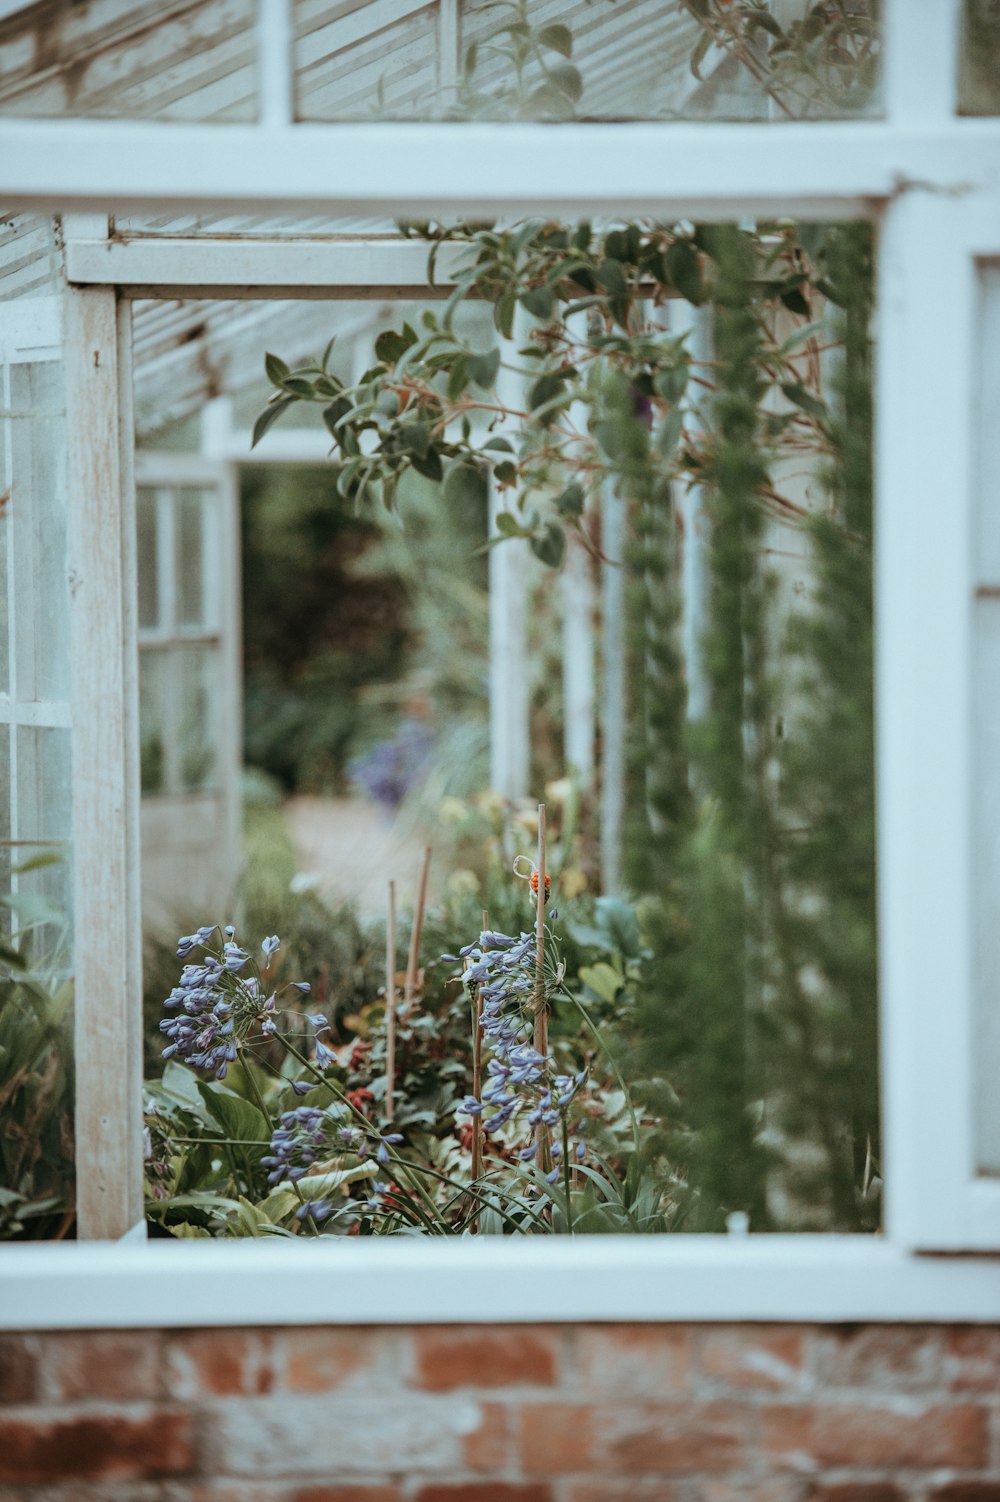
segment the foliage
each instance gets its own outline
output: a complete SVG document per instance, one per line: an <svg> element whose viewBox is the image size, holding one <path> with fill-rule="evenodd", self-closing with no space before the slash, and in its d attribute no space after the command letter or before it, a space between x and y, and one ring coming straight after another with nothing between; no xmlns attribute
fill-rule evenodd
<svg viewBox="0 0 1000 1502"><path fill-rule="evenodd" d="M369 1034L337 1048L325 1015L299 1011L300 982L278 984L278 938L265 939L258 959L237 944L233 930L203 929L179 941L178 955L191 960L166 1002L167 1063L162 1079L147 1086L149 1216L175 1235L416 1234L535 1234L665 1230L681 1213L658 1142L639 1143L638 1125L616 1065L609 1068L618 1090L609 1091L590 1051L582 1052L581 1035L600 1042L600 1030L580 996L569 990L550 928L541 958L532 936L486 932L467 950L473 966L466 974L446 955L434 979L425 978L414 1012L401 1014L398 1042L400 1105L393 1121L385 1118L384 997L380 1027L375 999L356 1020ZM484 1033L491 1050L489 1084L478 1099L469 1096L476 1001L498 977L506 965L507 989L492 987ZM531 1042L539 993L559 1021L551 1049L539 1052ZM484 1109L491 1112L481 1158L471 1142ZM592 932L602 944L608 928L599 923Z"/></svg>
<svg viewBox="0 0 1000 1502"><path fill-rule="evenodd" d="M750 1214L754 1227L802 1222L860 1229L874 1220L867 1187L877 1155L874 1055L875 968L872 887L870 444L867 333L872 281L864 231L769 225L750 233L731 226L567 225L534 220L504 229L423 230L434 243L461 238L470 250L444 310L380 335L374 365L354 388L333 393L322 365L293 373L273 367L274 407L287 400L320 402L351 494L391 506L412 470L440 489L441 504L490 478L509 504L499 519L499 537L525 536L540 559L558 567L569 527L599 554L596 495L610 479L628 506L628 876L642 903L648 950L629 985L642 1039L634 1066L649 1085L647 1104L671 1120L671 1152L698 1195L690 1223L715 1227L734 1208ZM689 720L679 632L678 484L698 484L707 496L710 615L703 651L710 706L696 725ZM815 584L804 618L789 632L779 617L766 544L772 517L798 525L813 551ZM536 320L527 342L483 353L456 332L454 311L471 293L488 300L500 338L511 335L517 306ZM678 298L710 312L713 356L699 363L658 309ZM829 473L830 505L813 521L775 476L803 467ZM500 399L495 385L503 361L526 383L522 409ZM832 408L822 375L840 337L845 377ZM491 429L473 432L471 416L486 412ZM857 836L832 847L845 820Z"/></svg>
<svg viewBox="0 0 1000 1502"><path fill-rule="evenodd" d="M74 1217L73 1092L71 1014L73 987L67 972L68 941L64 914L45 897L24 892L4 897L0 902L17 919L18 939L0 950L0 1239L39 1239L65 1236L72 1226ZM44 858L21 865L21 873L47 862Z"/></svg>
<svg viewBox="0 0 1000 1502"><path fill-rule="evenodd" d="M249 469L244 472L242 497L246 732L246 761L278 778L288 790L342 792L349 760L384 729L385 711L371 700L371 684L392 683L411 647L411 630L405 597L389 574L372 569L368 561L379 540L379 526L357 516L339 495L329 469L299 468L293 470Z"/></svg>
<svg viewBox="0 0 1000 1502"><path fill-rule="evenodd" d="M861 113L871 108L878 88L881 39L880 0L823 0L802 6L802 14L782 24L768 0L679 0L691 19L689 68L699 86L692 97L667 99L656 111L670 116L774 111L784 118L812 118ZM480 10L491 22L465 50L456 89L443 95L438 104L447 118L530 119L555 122L595 117L589 105L586 63L578 55L577 43L585 29L541 18L530 0L487 0ZM736 100L715 102L720 81L737 89ZM591 4L607 11L617 0L591 0ZM662 59L665 69L675 60L668 56Z"/></svg>

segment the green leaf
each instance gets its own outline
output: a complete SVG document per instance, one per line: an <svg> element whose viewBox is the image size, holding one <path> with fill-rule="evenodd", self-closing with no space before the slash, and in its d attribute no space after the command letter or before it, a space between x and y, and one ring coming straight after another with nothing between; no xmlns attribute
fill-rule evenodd
<svg viewBox="0 0 1000 1502"><path fill-rule="evenodd" d="M554 83L547 82L534 90L527 100L526 109L531 117L553 120L570 120L574 115L573 103L569 96Z"/></svg>
<svg viewBox="0 0 1000 1502"><path fill-rule="evenodd" d="M579 101L582 95L584 86L582 77L578 69L569 62L556 65L548 70L548 78L566 97L575 103Z"/></svg>
<svg viewBox="0 0 1000 1502"><path fill-rule="evenodd" d="M579 484L574 482L567 486L557 498L555 504L559 515L569 520L578 519L583 513L585 502L585 493L583 487Z"/></svg>
<svg viewBox="0 0 1000 1502"><path fill-rule="evenodd" d="M411 455L411 464L416 471L427 479L437 482L441 481L443 474L443 468L440 455L436 448L430 447L424 455L420 456L415 453Z"/></svg>
<svg viewBox="0 0 1000 1502"><path fill-rule="evenodd" d="M700 67L706 56L713 41L713 36L710 30L706 30L702 33L689 61L690 70L697 80L703 81Z"/></svg>
<svg viewBox="0 0 1000 1502"><path fill-rule="evenodd" d="M597 281L611 294L626 294L628 290L628 283L623 269L620 263L616 260L608 258L604 260L596 272Z"/></svg>
<svg viewBox="0 0 1000 1502"><path fill-rule="evenodd" d="M489 351L470 355L468 361L468 367L470 378L476 385L485 390L492 389L499 368L501 355L499 348Z"/></svg>
<svg viewBox="0 0 1000 1502"><path fill-rule="evenodd" d="M553 293L549 287L539 286L522 294L520 298L521 305L534 316L544 319L551 317L555 301Z"/></svg>
<svg viewBox="0 0 1000 1502"><path fill-rule="evenodd" d="M685 360L677 364L665 367L658 371L654 380L654 389L658 394L673 405L683 398L688 384L690 369Z"/></svg>
<svg viewBox="0 0 1000 1502"><path fill-rule="evenodd" d="M798 382L786 382L781 384L781 390L788 400L810 415L822 420L828 418L828 410L825 403L815 397Z"/></svg>
<svg viewBox="0 0 1000 1502"><path fill-rule="evenodd" d="M227 1137L237 1140L249 1140L265 1143L270 1140L271 1132L270 1126L258 1108L252 1104L215 1085L199 1080L197 1088L208 1110Z"/></svg>
<svg viewBox="0 0 1000 1502"><path fill-rule="evenodd" d="M489 490L487 473L479 467L462 461L452 464L446 474L443 487L443 498L446 504L457 508L462 507L485 509L488 504Z"/></svg>
<svg viewBox="0 0 1000 1502"><path fill-rule="evenodd" d="M536 379L530 389L528 399L529 410L534 411L562 395L565 387L565 381L563 375L558 372L547 372Z"/></svg>
<svg viewBox="0 0 1000 1502"><path fill-rule="evenodd" d="M622 989L623 981L619 972L606 962L599 962L595 965L581 967L579 974L581 981L596 997L609 1004L613 1002L618 993Z"/></svg>
<svg viewBox="0 0 1000 1502"><path fill-rule="evenodd" d="M513 454L516 452L509 440L501 436L497 436L487 441L482 447L486 450L493 450Z"/></svg>
<svg viewBox="0 0 1000 1502"><path fill-rule="evenodd" d="M560 24L551 24L542 28L538 35L540 43L568 58L572 55L573 45L573 34L567 26Z"/></svg>
<svg viewBox="0 0 1000 1502"><path fill-rule="evenodd" d="M512 334L517 303L516 296L513 291L508 291L501 296L494 308L494 321L497 328L503 337L509 339Z"/></svg>
<svg viewBox="0 0 1000 1502"><path fill-rule="evenodd" d="M270 428L287 408L296 401L296 397L286 395L268 405L257 417L253 429L251 448L255 447Z"/></svg>
<svg viewBox="0 0 1000 1502"><path fill-rule="evenodd" d="M454 402L463 394L467 387L469 376L469 361L467 356L461 354L456 358L449 375L446 390L448 400Z"/></svg>
<svg viewBox="0 0 1000 1502"><path fill-rule="evenodd" d="M510 460L498 462L494 468L494 475L497 483L502 486L509 486L516 483L518 474L516 465Z"/></svg>
<svg viewBox="0 0 1000 1502"><path fill-rule="evenodd" d="M675 406L666 417L657 436L657 446L661 455L669 460L676 448L683 430L683 412L681 408Z"/></svg>
<svg viewBox="0 0 1000 1502"><path fill-rule="evenodd" d="M328 373L329 367L329 363L336 341L336 335L333 335L328 342L324 350L320 363L324 371Z"/></svg>
<svg viewBox="0 0 1000 1502"><path fill-rule="evenodd" d="M666 252L663 259L665 273L669 281L683 297L694 305L700 305L705 295L699 255L691 241L686 239L678 239L673 242Z"/></svg>
<svg viewBox="0 0 1000 1502"><path fill-rule="evenodd" d="M811 317L811 308L806 298L798 287L784 288L779 293L780 302L791 312L806 317Z"/></svg>
<svg viewBox="0 0 1000 1502"><path fill-rule="evenodd" d="M279 357L271 353L265 353L265 372L271 383L281 387L291 374L289 366Z"/></svg>
<svg viewBox="0 0 1000 1502"><path fill-rule="evenodd" d="M417 342L417 334L408 324L401 331L385 330L376 338L374 349L376 357L380 362L390 366L395 365L408 348Z"/></svg>
<svg viewBox="0 0 1000 1502"><path fill-rule="evenodd" d="M519 523L514 515L508 511L500 511L496 514L495 523L497 533L502 537L520 537L531 534Z"/></svg>
<svg viewBox="0 0 1000 1502"><path fill-rule="evenodd" d="M531 550L540 561L551 567L559 567L565 554L566 540L564 529L554 522L549 522L541 534L534 535L530 541Z"/></svg>

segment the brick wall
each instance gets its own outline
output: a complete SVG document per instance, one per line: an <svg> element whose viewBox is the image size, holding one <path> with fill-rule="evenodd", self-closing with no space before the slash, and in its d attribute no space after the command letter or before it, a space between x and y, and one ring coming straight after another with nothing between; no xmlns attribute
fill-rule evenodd
<svg viewBox="0 0 1000 1502"><path fill-rule="evenodd" d="M623 1326L332 1328L8 1335L0 1338L0 1499L9 1502L427 1502L1000 1502L1000 1328L886 1326Z"/></svg>

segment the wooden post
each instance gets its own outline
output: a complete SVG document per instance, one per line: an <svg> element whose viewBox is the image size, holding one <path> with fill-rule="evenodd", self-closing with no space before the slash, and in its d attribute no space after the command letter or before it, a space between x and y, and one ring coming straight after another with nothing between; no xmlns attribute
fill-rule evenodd
<svg viewBox="0 0 1000 1502"><path fill-rule="evenodd" d="M130 304L117 302L113 289L67 292L68 469L71 478L70 545L73 697L75 987L77 1230L80 1239L118 1239L143 1221L142 1156L142 1001L139 822L138 670L135 610L135 507L132 465Z"/></svg>

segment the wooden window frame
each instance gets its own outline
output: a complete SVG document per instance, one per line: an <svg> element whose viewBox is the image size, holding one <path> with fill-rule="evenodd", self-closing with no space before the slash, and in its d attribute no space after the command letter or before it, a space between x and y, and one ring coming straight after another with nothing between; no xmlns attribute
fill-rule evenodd
<svg viewBox="0 0 1000 1502"><path fill-rule="evenodd" d="M41 1324L177 1322L164 1282L186 1271L184 1323L291 1322L436 1319L990 1319L1000 1305L1000 1262L988 1257L924 1258L922 1252L1000 1250L1000 1180L976 1179L971 1151L971 724L974 300L977 259L1000 254L1000 121L955 117L959 0L888 0L883 119L829 123L746 125L290 125L288 90L273 84L257 127L172 127L153 124L14 122L0 125L0 196L16 206L65 212L72 457L79 490L74 531L76 682L78 1005L94 1035L79 1063L85 1096L100 1059L102 1089L82 1110L87 1235L119 1236L140 1219L138 1038L137 762L132 484L126 446L130 296L411 296L427 283L420 244L147 241L109 236L105 215L141 209L398 215L645 214L693 220L775 216L874 220L879 238L876 417L876 705L882 1067L887 1195L885 1237L652 1238L336 1246L338 1279L328 1278L330 1249L321 1245L0 1249L0 1265L24 1296L7 1304ZM264 27L288 23L282 0L265 0ZM226 1292L238 1267L251 1283ZM941 496L949 496L948 529L941 527ZM87 716L95 695L106 712Z"/></svg>

